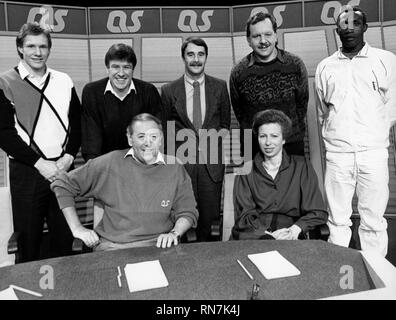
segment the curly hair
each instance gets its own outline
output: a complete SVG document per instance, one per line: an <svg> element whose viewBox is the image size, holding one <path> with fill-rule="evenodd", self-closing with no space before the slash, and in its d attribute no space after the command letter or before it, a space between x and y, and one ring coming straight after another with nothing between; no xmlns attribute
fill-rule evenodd
<svg viewBox="0 0 396 320"><path fill-rule="evenodd" d="M252 129L253 127L253 134L257 137L259 129L263 124L276 123L280 125L282 131L282 135L285 140L290 136L292 127L292 122L290 118L286 114L279 110L271 109L259 112L254 115Z"/></svg>

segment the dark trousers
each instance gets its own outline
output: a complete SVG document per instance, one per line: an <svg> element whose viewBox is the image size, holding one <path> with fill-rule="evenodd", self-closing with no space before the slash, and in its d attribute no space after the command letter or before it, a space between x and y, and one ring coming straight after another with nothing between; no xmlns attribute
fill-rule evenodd
<svg viewBox="0 0 396 320"><path fill-rule="evenodd" d="M22 249L20 258L21 262L37 260L40 258L40 249L43 232L44 219L46 219L49 233L50 251L50 256L54 257L67 255L71 253L73 237L62 212L59 208L55 195L50 189L48 181L34 168L14 160L10 159L10 186L12 202L14 231L20 233L20 244Z"/></svg>
<svg viewBox="0 0 396 320"><path fill-rule="evenodd" d="M208 241L210 240L211 230L211 226L213 222L220 217L220 209L222 185L222 181L218 182L213 181L208 172L206 165L202 164L197 164L193 165L187 164L185 167L191 178L195 197L197 203L199 214L198 225L196 230L197 234L197 240L201 242Z"/></svg>

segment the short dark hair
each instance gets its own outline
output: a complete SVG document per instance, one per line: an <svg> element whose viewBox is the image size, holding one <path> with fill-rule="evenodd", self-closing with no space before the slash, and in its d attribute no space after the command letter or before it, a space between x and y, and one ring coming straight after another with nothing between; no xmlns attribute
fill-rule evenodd
<svg viewBox="0 0 396 320"><path fill-rule="evenodd" d="M130 123L127 128L127 134L128 132L131 136L133 133L133 127L136 122L141 121L152 121L156 123L159 129L163 132L161 120L158 119L158 118L151 114L147 113L142 113L133 117Z"/></svg>
<svg viewBox="0 0 396 320"><path fill-rule="evenodd" d="M257 138L259 129L263 124L276 123L280 125L282 132L283 139L287 139L290 135L292 127L292 122L290 118L286 114L279 110L271 109L259 112L254 115L253 120L253 133Z"/></svg>
<svg viewBox="0 0 396 320"><path fill-rule="evenodd" d="M204 47L206 55L207 57L208 53L208 47L205 41L201 38L193 36L186 38L181 47L181 55L184 60L184 55L186 48L190 42L198 46L200 46Z"/></svg>
<svg viewBox="0 0 396 320"><path fill-rule="evenodd" d="M261 11L253 15L247 20L246 25L246 37L249 37L250 35L250 26L253 25L258 24L256 23L266 20L264 19L269 19L271 22L273 29L274 32L276 32L278 27L277 24L275 17L271 14L269 13L265 13Z"/></svg>
<svg viewBox="0 0 396 320"><path fill-rule="evenodd" d="M105 64L108 69L111 60L119 60L123 61L125 60L130 63L131 63L134 69L137 63L137 59L134 51L132 47L123 43L116 43L118 44L113 44L108 50L105 56Z"/></svg>
<svg viewBox="0 0 396 320"><path fill-rule="evenodd" d="M362 21L364 25L367 24L367 16L365 12L358 6L352 6L353 11L356 12L360 12L362 15ZM336 24L338 27L339 23L341 14L342 14L348 11L344 10L338 14L336 21Z"/></svg>
<svg viewBox="0 0 396 320"><path fill-rule="evenodd" d="M46 36L49 50L50 50L52 46L52 42L50 34L50 31L41 27L39 23L35 22L30 22L25 24L20 28L20 29L16 38L16 40L17 52L20 58L23 58L23 55L19 52L18 48L22 48L25 40L26 36L31 35L37 36L42 34Z"/></svg>

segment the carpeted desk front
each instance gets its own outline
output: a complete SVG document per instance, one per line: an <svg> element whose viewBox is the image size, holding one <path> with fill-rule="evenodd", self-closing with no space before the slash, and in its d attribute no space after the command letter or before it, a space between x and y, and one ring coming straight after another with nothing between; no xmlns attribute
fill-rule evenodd
<svg viewBox="0 0 396 320"><path fill-rule="evenodd" d="M155 247L127 249L107 252L98 252L26 263L0 268L0 291L12 284L42 293L44 297L40 298L17 292L19 299L109 299L119 300L130 299L155 300L159 299L192 300L198 299L203 300L244 300L249 299L254 282L260 285L259 299L317 299L375 289L375 285L360 252L355 250L336 246L320 240L286 241L252 241L236 241L184 244L167 249L159 249ZM126 264L159 259L169 283L168 287L134 293L130 294L123 270ZM266 280L246 255L277 250L302 272L299 276L270 280ZM40 288L40 283L48 273L48 270L53 270L54 288L44 290ZM345 289L345 270L353 270L353 278L349 278L349 288ZM251 280L237 263L238 258L255 279ZM117 286L117 266L122 270L121 287Z"/></svg>

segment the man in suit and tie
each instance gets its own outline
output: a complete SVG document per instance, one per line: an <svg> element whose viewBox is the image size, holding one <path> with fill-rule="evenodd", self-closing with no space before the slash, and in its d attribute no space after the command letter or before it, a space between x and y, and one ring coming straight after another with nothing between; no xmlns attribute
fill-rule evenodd
<svg viewBox="0 0 396 320"><path fill-rule="evenodd" d="M163 86L161 90L161 95L165 120L167 128L167 152L172 152L171 147L175 148L177 158L182 161L191 178L199 213L199 217L197 229L197 241L209 241L211 232L211 226L214 220L218 218L220 214L221 193L225 167L223 158L222 141L230 127L230 102L226 82L208 75L204 72L208 54L208 47L203 39L195 37L189 37L182 44L181 53L185 66L185 74L178 79Z"/></svg>

